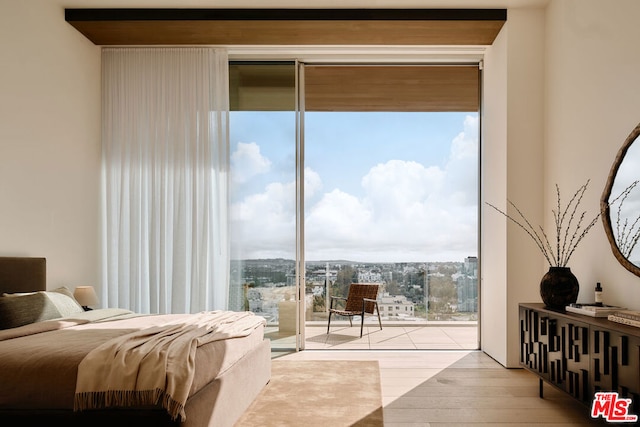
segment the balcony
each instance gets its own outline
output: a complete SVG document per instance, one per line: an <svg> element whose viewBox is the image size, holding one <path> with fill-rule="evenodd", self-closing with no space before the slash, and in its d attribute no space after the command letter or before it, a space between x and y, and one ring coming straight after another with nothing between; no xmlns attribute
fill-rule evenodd
<svg viewBox="0 0 640 427"><path fill-rule="evenodd" d="M383 329L379 330L377 319L366 320L362 338L360 338L359 320L354 320L354 325L350 326L348 321L332 321L330 333L327 334L327 322L307 322L305 329L305 350L311 350L471 350L478 350L478 329L477 322L473 321L439 322L426 322L418 324L413 324L397 322L383 322ZM266 330L266 337L271 339L273 349L287 349L295 348L295 336L293 332L280 331L278 326L269 325Z"/></svg>

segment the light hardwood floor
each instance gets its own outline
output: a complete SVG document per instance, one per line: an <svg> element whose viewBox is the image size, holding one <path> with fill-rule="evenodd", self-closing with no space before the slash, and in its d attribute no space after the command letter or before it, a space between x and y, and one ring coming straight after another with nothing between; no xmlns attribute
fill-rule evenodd
<svg viewBox="0 0 640 427"><path fill-rule="evenodd" d="M590 419L588 408L549 385L544 384L544 399L538 397L538 377L522 369L507 369L481 351L410 350L406 351L338 350L307 350L296 353L274 353L274 357L302 360L379 360L385 423L385 427L403 427L426 426L432 427L497 426L547 426L551 427L593 425L607 425L605 421Z"/></svg>

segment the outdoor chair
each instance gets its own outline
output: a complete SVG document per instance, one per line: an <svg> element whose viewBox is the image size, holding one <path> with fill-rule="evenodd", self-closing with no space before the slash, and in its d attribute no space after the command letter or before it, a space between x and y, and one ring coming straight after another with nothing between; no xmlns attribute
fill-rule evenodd
<svg viewBox="0 0 640 427"><path fill-rule="evenodd" d="M365 314L374 314L374 307L377 314L380 328L382 330L381 320L377 300L378 289L379 285L375 284L358 284L354 283L350 285L347 297L331 296L327 332L328 335L330 330L331 316L334 314L348 317L351 326L353 326L352 321L353 316L361 316L361 327L360 336L362 338ZM344 309L334 308L334 301L339 300L346 301Z"/></svg>

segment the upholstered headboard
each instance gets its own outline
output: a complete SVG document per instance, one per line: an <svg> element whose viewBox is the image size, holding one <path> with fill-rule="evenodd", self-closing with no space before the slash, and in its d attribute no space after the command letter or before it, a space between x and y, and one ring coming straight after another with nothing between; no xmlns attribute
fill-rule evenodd
<svg viewBox="0 0 640 427"><path fill-rule="evenodd" d="M46 258L28 257L0 257L0 295L4 293L25 292L42 291L46 290Z"/></svg>

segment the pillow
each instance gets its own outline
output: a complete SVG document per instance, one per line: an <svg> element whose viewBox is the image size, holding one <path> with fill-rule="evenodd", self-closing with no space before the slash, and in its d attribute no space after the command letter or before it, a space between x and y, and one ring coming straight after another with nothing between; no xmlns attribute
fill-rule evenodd
<svg viewBox="0 0 640 427"><path fill-rule="evenodd" d="M52 291L44 292L51 300L59 312L63 317L85 312L81 305L77 302L68 288L64 287L60 287Z"/></svg>
<svg viewBox="0 0 640 427"><path fill-rule="evenodd" d="M66 295L71 298L75 301L75 297L73 296L73 292L68 288L66 286L62 286L60 287L55 289L50 292L54 292L59 293Z"/></svg>
<svg viewBox="0 0 640 427"><path fill-rule="evenodd" d="M18 327L28 324L62 317L56 306L51 299L47 296L45 292L38 292L33 294L11 297L4 297L0 298L0 329L6 329Z"/></svg>
<svg viewBox="0 0 640 427"><path fill-rule="evenodd" d="M2 297L20 297L37 293L42 293L49 297L62 317L84 312L84 310L80 304L76 301L70 289L64 286L63 286L51 291L42 291L19 293L3 293Z"/></svg>

